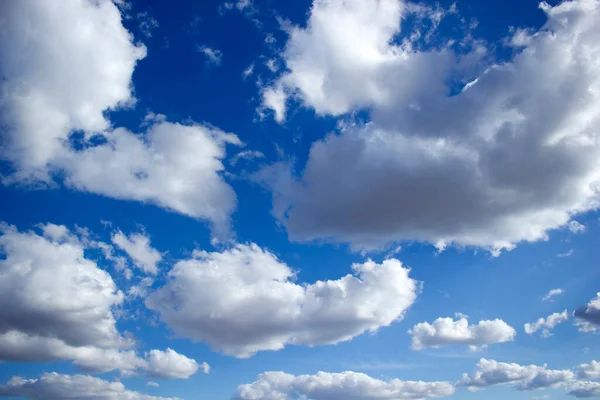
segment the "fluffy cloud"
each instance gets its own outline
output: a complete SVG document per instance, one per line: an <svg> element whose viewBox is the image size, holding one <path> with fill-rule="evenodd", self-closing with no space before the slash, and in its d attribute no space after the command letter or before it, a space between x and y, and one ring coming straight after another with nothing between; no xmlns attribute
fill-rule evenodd
<svg viewBox="0 0 600 400"><path fill-rule="evenodd" d="M561 384L571 381L575 376L573 372L569 370L550 370L545 366L538 366L534 365L524 366L512 363L508 363L498 362L494 360L481 359L477 365L477 372L471 376L464 374L461 380L457 382L457 386L464 387L474 390L491 386L509 384L514 386L520 390L533 390L551 387L555 387Z"/></svg>
<svg viewBox="0 0 600 400"><path fill-rule="evenodd" d="M421 399L445 397L453 394L454 388L452 384L445 382L402 381L398 379L387 381L378 380L367 375L350 371L339 373L333 373L319 372L314 375L304 375L296 376L280 372L266 372L258 376L258 380L253 383L239 386L236 399L258 400L262 399L285 400L299 395L315 400L344 399L379 400Z"/></svg>
<svg viewBox="0 0 600 400"><path fill-rule="evenodd" d="M104 144L87 148L81 151L67 153L56 162L67 172L66 184L77 189L120 199L129 199L152 203L179 213L212 221L216 236L225 235L229 225L229 216L236 206L236 197L232 188L225 182L220 173L224 168L221 160L225 157L225 147L227 143L242 144L236 136L202 125L187 125L160 121L151 125L145 135L140 136L123 129L105 132L103 136L106 140Z"/></svg>
<svg viewBox="0 0 600 400"><path fill-rule="evenodd" d="M579 327L580 331L587 332L592 332L600 329L600 291L595 298L590 300L588 304L579 308L575 310L574 315L577 320L576 325L580 326Z"/></svg>
<svg viewBox="0 0 600 400"><path fill-rule="evenodd" d="M530 335L542 329L541 337L547 338L552 335L551 330L557 325L568 321L569 317L567 310L562 311L564 312L558 313L554 313L546 318L540 318L534 323L526 323L524 326L525 332Z"/></svg>
<svg viewBox="0 0 600 400"><path fill-rule="evenodd" d="M41 236L33 232L19 232L13 227L1 225L0 251L4 258L0 260L0 321L0 332L4 334L17 331L30 336L38 336L58 339L71 346L81 346L92 345L102 347L122 347L123 341L116 329L112 308L122 303L123 295L117 288L110 275L84 256L84 247L76 237L59 228L45 229L53 235L62 232L56 239Z"/></svg>
<svg viewBox="0 0 600 400"><path fill-rule="evenodd" d="M392 44L395 35L400 33L401 18L409 11L400 0L353 0L347 1L336 0L332 1L314 1L306 28L290 27L289 39L282 55L288 70L269 88L263 92L264 105L274 110L278 121L285 119L285 100L281 101L282 107L275 107L270 97L275 89L284 99L290 96L297 98L320 114L341 115L356 108L387 104L392 101L399 102L410 102L444 89L443 85L431 84L432 80L441 84L439 77L448 70L451 55L445 52L414 54L405 46Z"/></svg>
<svg viewBox="0 0 600 400"><path fill-rule="evenodd" d="M552 301L553 298L564 293L564 290L559 288L555 288L557 289L551 289L542 299L543 302Z"/></svg>
<svg viewBox="0 0 600 400"><path fill-rule="evenodd" d="M1 224L0 253L4 258L0 260L0 354L0 360L24 362L45 362L59 360L72 360L75 365L87 371L97 373L118 370L125 375L145 372L153 377L172 378L188 378L200 368L196 362L170 349L166 351L151 350L143 360L134 350L127 349L135 343L125 338L117 331L113 308L122 304L123 295L117 288L110 275L85 256L85 251L95 244L70 233L66 227L48 224L41 227L42 235L31 232L19 232L13 227Z"/></svg>
<svg viewBox="0 0 600 400"><path fill-rule="evenodd" d="M149 237L143 234L132 234L128 237L120 231L118 231L112 235L111 239L114 244L126 252L133 261L136 266L145 272L154 275L158 273L157 263L161 261L162 255L155 249L151 247Z"/></svg>
<svg viewBox="0 0 600 400"><path fill-rule="evenodd" d="M6 385L0 385L0 396L19 397L34 400L44 400L48 399L59 400L75 399L86 400L176 400L178 399L150 396L141 394L133 391L127 390L121 382L110 382L94 377L83 375L63 375L55 373L46 373L38 379L24 379L20 377L14 377L10 379Z"/></svg>
<svg viewBox="0 0 600 400"><path fill-rule="evenodd" d="M146 301L147 307L160 313L160 318L180 336L207 343L226 354L242 357L249 357L258 351L282 349L286 344L305 345L332 344L348 340L366 331L373 332L400 319L415 300L420 289L419 283L409 277L410 270L394 259L389 259L380 264L370 261L352 266L354 273L338 279L301 285L294 282L295 272L275 256L254 244L240 245L222 252L195 252L193 259L179 261L169 273L169 279L165 286L150 294Z"/></svg>
<svg viewBox="0 0 600 400"><path fill-rule="evenodd" d="M166 351L152 350L148 353L146 358L148 363L147 372L150 377L159 378L182 378L186 379L197 372L199 367L195 360L186 357L169 348ZM208 364L203 363L203 368L205 371Z"/></svg>
<svg viewBox="0 0 600 400"><path fill-rule="evenodd" d="M474 350L481 346L486 346L490 344L507 342L514 340L517 331L505 322L499 319L491 320L484 320L474 325L470 325L466 317L461 316L456 321L451 318L438 318L431 324L424 322L415 325L409 332L412 336L412 348L416 350L421 350L428 347L439 348L439 347L455 345L468 345Z"/></svg>
<svg viewBox="0 0 600 400"><path fill-rule="evenodd" d="M508 64L490 65L457 94L449 97L448 50L427 53L390 51L389 40L397 30L403 6L397 1L315 1L307 28L293 28L283 57L292 75L283 75L273 88L292 86L295 94L319 113L336 115L362 108L372 109L370 124L346 124L339 131L313 144L307 163L298 179L287 165L274 165L257 176L274 191L274 212L285 225L292 240L333 239L365 249L404 239L426 241L443 248L446 244L480 246L496 252L514 247L517 242L545 239L549 230L567 226L573 215L598 207L600 144L597 127L600 122L600 75L596 72L600 54L600 3L596 0L575 0L553 7L541 3L548 23L527 40L527 44ZM381 68L394 70L391 78L378 72Z"/></svg>
<svg viewBox="0 0 600 400"><path fill-rule="evenodd" d="M0 23L3 27L0 37L0 69L3 77L2 84L1 118L8 129L1 155L17 169L16 179L33 179L50 180L47 167L57 154L65 150L62 143L75 129L89 133L106 130L110 125L104 114L106 110L121 107L134 102L131 92L131 77L137 61L145 57L147 51L143 45L134 45L132 36L122 25L120 12L111 0L69 0L54 2L23 0L4 5Z"/></svg>
<svg viewBox="0 0 600 400"><path fill-rule="evenodd" d="M122 24L120 11L111 0L72 0L53 2L22 0L4 7L0 22L4 28L0 40L0 71L3 76L1 106L4 136L1 157L11 163L14 173L4 179L4 183L43 182L53 184L53 176L58 175L72 188L120 199L148 202L182 214L213 222L216 237L227 236L229 216L236 205L235 192L220 176L226 144L242 144L236 136L205 125L168 123L163 116L149 121L148 131L137 134L121 128L112 129L104 113L109 110L133 103L131 77L137 61L145 56L146 49L141 45L134 45L132 37ZM84 134L72 135L76 131Z"/></svg>
<svg viewBox="0 0 600 400"><path fill-rule="evenodd" d="M585 380L595 380L600 379L600 362L596 361L592 361L589 363L580 365L577 369L577 378Z"/></svg>

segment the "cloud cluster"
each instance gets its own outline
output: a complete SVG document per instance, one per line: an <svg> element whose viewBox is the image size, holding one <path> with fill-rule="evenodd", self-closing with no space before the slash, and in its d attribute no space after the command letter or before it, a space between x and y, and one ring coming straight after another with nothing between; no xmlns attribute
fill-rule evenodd
<svg viewBox="0 0 600 400"><path fill-rule="evenodd" d="M10 163L14 172L3 178L4 183L53 185L57 174L72 188L118 199L148 202L194 218L211 220L217 238L228 235L229 216L236 206L236 194L221 176L227 144L242 145L237 137L206 125L169 123L163 118L150 120L146 132L134 133L122 128L113 129L106 115L107 111L134 104L131 77L137 62L146 56L145 46L134 44L132 35L123 27L119 10L111 0L70 0L55 2L24 0L7 5L0 16L0 22L3 27L0 39L0 72L2 76L0 110L3 130L0 157Z"/></svg>
<svg viewBox="0 0 600 400"><path fill-rule="evenodd" d="M554 313L546 318L539 318L536 322L532 323L526 323L524 326L525 332L530 335L542 329L541 337L546 338L552 336L551 330L557 325L568 321L569 317L567 310L562 311L564 312L558 313Z"/></svg>
<svg viewBox="0 0 600 400"><path fill-rule="evenodd" d="M421 350L429 347L436 348L447 346L460 345L468 345L472 350L476 350L481 347L491 344L508 342L513 340L516 335L515 329L500 319L490 320L482 320L477 324L469 325L468 319L464 316L460 315L456 321L451 318L438 318L431 324L427 322L423 322L416 325L408 332L412 335L412 348L415 350Z"/></svg>
<svg viewBox="0 0 600 400"><path fill-rule="evenodd" d="M256 381L250 384L240 385L235 399L255 400L262 399L288 399L298 395L315 400L346 399L377 400L424 399L445 397L454 393L454 388L452 384L445 382L402 381L398 379L383 381L361 373L348 371L340 373L319 372L313 375L302 375L296 376L280 372L266 372L260 375Z"/></svg>
<svg viewBox="0 0 600 400"><path fill-rule="evenodd" d="M155 377L170 378L188 378L200 368L195 360L186 357L170 349L166 351L152 350L143 358L130 348L135 344L117 331L114 308L122 305L124 295L117 288L110 275L84 254L91 243L71 233L63 226L48 224L41 227L42 235L32 232L19 232L16 228L6 225L0 225L0 271L0 361L45 362L59 360L72 360L75 365L89 372L106 372L118 369L125 375L143 372Z"/></svg>
<svg viewBox="0 0 600 400"><path fill-rule="evenodd" d="M477 371L472 375L464 374L460 381L456 382L458 387L466 387L470 390L475 390L492 386L509 384L514 386L519 390L533 390L557 386L573 380L575 374L569 370L550 370L545 366L538 366L534 365L522 366L518 364L498 362L494 360L482 359L477 363Z"/></svg>
<svg viewBox="0 0 600 400"><path fill-rule="evenodd" d="M128 390L121 382L110 382L97 378L85 375L64 375L56 373L46 373L37 379L24 379L20 377L14 377L10 379L6 385L0 385L0 396L16 397L34 400L45 400L49 399L58 400L76 399L85 400L179 400L174 398L168 398L151 396Z"/></svg>
<svg viewBox="0 0 600 400"><path fill-rule="evenodd" d="M292 240L329 239L349 243L358 248L371 248L395 241L414 240L428 242L442 248L450 244L485 247L495 253L515 246L518 242L544 240L549 230L567 227L573 215L599 207L597 186L600 182L600 149L597 126L600 122L600 75L596 72L600 53L600 2L593 0L573 0L554 7L541 3L548 21L538 32L532 33L511 62L488 66L483 72L470 76L462 91L450 97L449 72L464 65L445 50L425 52L398 49L390 40L399 29L402 3L394 0L314 2L307 26L293 28L282 56L289 71L264 93L290 93L318 113L333 115L368 109L372 120L367 124L352 121L313 145L300 177L294 176L291 165L277 164L265 169L256 177L270 187L274 195L274 212L286 227ZM283 117L287 96L269 98L278 114Z"/></svg>
<svg viewBox="0 0 600 400"><path fill-rule="evenodd" d="M289 344L312 345L332 344L348 340L367 331L373 332L403 318L405 312L414 302L420 289L420 284L408 276L410 271L395 259L389 259L380 264L370 261L352 266L353 274L337 279L300 285L294 282L295 272L271 253L254 244L246 245L241 244L222 252L195 251L193 258L177 262L168 275L169 279L166 284L149 295L145 306L160 313L160 318L179 336L210 344L213 348L238 357L248 357L261 350L278 350Z"/></svg>

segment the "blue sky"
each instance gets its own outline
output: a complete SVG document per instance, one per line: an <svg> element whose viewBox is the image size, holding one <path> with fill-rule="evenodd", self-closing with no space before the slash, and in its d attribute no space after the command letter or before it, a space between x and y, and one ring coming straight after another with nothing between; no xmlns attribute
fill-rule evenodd
<svg viewBox="0 0 600 400"><path fill-rule="evenodd" d="M600 0L410 2L404 0L212 1L71 0L62 2L26 0L0 4L0 134L0 396L27 399L275 399L564 399L600 396L597 332L600 328L599 258L600 205Z"/></svg>

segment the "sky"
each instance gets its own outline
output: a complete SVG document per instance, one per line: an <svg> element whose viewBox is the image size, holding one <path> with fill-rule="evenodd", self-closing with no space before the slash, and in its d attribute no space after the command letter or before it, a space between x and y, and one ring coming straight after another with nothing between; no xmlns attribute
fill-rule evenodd
<svg viewBox="0 0 600 400"><path fill-rule="evenodd" d="M567 399L600 397L600 245L600 0L537 1L517 0L410 2L406 0L195 1L121 0L4 0L0 6L0 397L42 400L232 400Z"/></svg>

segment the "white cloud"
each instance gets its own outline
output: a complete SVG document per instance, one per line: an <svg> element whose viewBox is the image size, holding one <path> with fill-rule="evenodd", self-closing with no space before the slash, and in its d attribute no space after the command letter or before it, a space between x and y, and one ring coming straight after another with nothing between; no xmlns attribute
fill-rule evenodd
<svg viewBox="0 0 600 400"><path fill-rule="evenodd" d="M156 382L152 381L148 381L146 384L146 386L155 387L160 387L160 384Z"/></svg>
<svg viewBox="0 0 600 400"><path fill-rule="evenodd" d="M557 254L557 257L562 258L570 257L573 253L574 251L575 250L571 249L570 250L564 253L561 253Z"/></svg>
<svg viewBox="0 0 600 400"><path fill-rule="evenodd" d="M596 380L600 379L600 362L594 360L587 364L581 364L577 369L577 378L585 380Z"/></svg>
<svg viewBox="0 0 600 400"><path fill-rule="evenodd" d="M107 129L111 125L103 114L105 110L118 108L134 102L131 92L131 77L137 61L145 57L147 51L143 45L134 45L132 35L122 26L120 11L111 0L90 1L86 0L42 1L24 0L6 4L0 16L0 24L3 28L0 38L0 71L2 75L2 120L9 131L0 156L11 162L16 172L8 181L39 180L50 181L48 163L64 150L63 140L67 139L73 130L82 130L89 134Z"/></svg>
<svg viewBox="0 0 600 400"><path fill-rule="evenodd" d="M242 73L243 80L244 79L245 79L252 75L253 74L255 65L253 61Z"/></svg>
<svg viewBox="0 0 600 400"><path fill-rule="evenodd" d="M227 232L229 215L236 206L235 193L221 176L226 144L242 144L236 136L205 125L168 123L161 114L151 114L151 119L145 121L146 132L135 134L121 128L113 129L105 116L106 111L133 104L131 77L137 61L146 56L144 45L134 45L132 36L123 26L119 10L111 0L69 0L54 2L23 0L6 5L0 18L4 33L0 38L0 64L2 99L3 145L0 156L10 162L15 172L3 178L4 183L53 184L53 176L58 175L72 188L120 199L147 202L196 218L212 221L217 235ZM71 135L76 131L83 131L83 137Z"/></svg>
<svg viewBox="0 0 600 400"><path fill-rule="evenodd" d="M235 166L240 159L249 160L251 160L265 157L263 153L259 151L251 150L245 150L238 153L229 159L229 161L230 165Z"/></svg>
<svg viewBox="0 0 600 400"><path fill-rule="evenodd" d="M254 244L240 245L222 252L195 252L193 259L179 261L169 273L169 279L166 285L150 294L146 301L147 307L160 313L160 318L180 336L207 343L217 350L239 357L248 357L261 350L278 350L289 344L300 345L317 345L332 344L348 340L367 331L373 332L403 318L405 312L415 300L420 289L419 283L409 277L410 270L395 259L389 259L380 264L370 261L352 266L354 273L336 280L324 281L301 285L294 282L295 272L275 256ZM211 307L198 307L201 303Z"/></svg>
<svg viewBox="0 0 600 400"><path fill-rule="evenodd" d="M204 374L209 374L211 370L211 368L209 364L205 362L204 361L201 365L202 370Z"/></svg>
<svg viewBox="0 0 600 400"><path fill-rule="evenodd" d="M148 376L155 378L161 378L172 379L177 378L186 379L193 375L198 371L199 367L195 360L189 358L169 348L166 351L152 350L145 356L148 363L147 370ZM205 369L206 363L203 363L202 368Z"/></svg>
<svg viewBox="0 0 600 400"><path fill-rule="evenodd" d="M552 301L554 297L555 297L564 293L564 290L559 288L555 288L557 289L552 289L542 298L542 302Z"/></svg>
<svg viewBox="0 0 600 400"><path fill-rule="evenodd" d="M567 228L573 233L580 233L584 232L586 228L585 225L573 220L568 223Z"/></svg>
<svg viewBox="0 0 600 400"><path fill-rule="evenodd" d="M111 239L114 244L126 252L128 256L132 259L137 267L146 273L154 275L158 274L158 269L157 265L162 259L162 254L151 246L149 237L140 233L132 234L128 237L120 231L118 231L112 235Z"/></svg>
<svg viewBox="0 0 600 400"><path fill-rule="evenodd" d="M147 38L151 38L153 35L153 31L159 26L159 22L154 18L146 11L137 13L136 18L138 21L138 27L141 33Z"/></svg>
<svg viewBox="0 0 600 400"><path fill-rule="evenodd" d="M494 360L481 359L478 363L476 373L471 376L464 374L462 378L456 385L460 387L466 387L471 390L475 390L491 386L510 384L521 390L533 390L558 386L572 380L575 375L569 370L550 370L545 366L538 366L534 365L524 366L512 363L508 363L498 362Z"/></svg>
<svg viewBox="0 0 600 400"><path fill-rule="evenodd" d="M575 310L574 315L577 320L576 324L581 332L593 332L600 329L600 291L588 304L579 308Z"/></svg>
<svg viewBox="0 0 600 400"><path fill-rule="evenodd" d="M379 248L384 244L405 240L417 240L437 244L484 247L496 254L503 249L512 249L518 242L545 240L549 230L566 227L574 215L598 207L599 166L600 78L596 68L600 55L600 2L580 0L544 8L548 23L531 37L531 42L508 63L489 66L483 73L468 77L475 83L455 96L448 97L449 69L462 68L448 49L437 52L395 52L389 40L398 29L402 8L398 0L314 2L307 28L293 28L283 58L291 73L285 74L269 89L285 93L276 103L276 119L284 120L286 92L294 93L318 113L336 115L362 109L372 110L370 124L347 123L337 132L314 144L300 178L294 178L291 166L276 165L257 176L275 192L274 213L286 227L292 240L307 241L323 238L352 244L356 248Z"/></svg>
<svg viewBox="0 0 600 400"><path fill-rule="evenodd" d="M264 399L282 400L294 398L298 395L315 400L348 399L375 400L385 399L389 400L438 398L448 396L454 393L454 388L452 384L445 382L402 381L398 379L383 381L361 373L348 371L340 373L319 372L313 375L302 375L296 376L280 372L266 372L258 376L258 380L250 384L238 386L238 395L234 398L251 400Z"/></svg>
<svg viewBox="0 0 600 400"><path fill-rule="evenodd" d="M223 55L221 51L216 49L213 49L209 47L205 46L202 46L197 49L205 55L208 63L212 64L217 66L221 64Z"/></svg>
<svg viewBox="0 0 600 400"><path fill-rule="evenodd" d="M117 288L110 275L84 256L84 247L75 236L67 233L64 229L53 227L43 229L49 237L43 237L33 232L18 232L13 226L1 225L0 252L6 257L0 260L0 268L3 272L0 276L0 318L2 322L0 329L2 333L17 331L28 335L55 338L73 346L82 346L91 345L103 347L120 347L123 341L116 329L112 308L122 303L123 295ZM56 241L52 237L57 231L63 231L62 235Z"/></svg>
<svg viewBox="0 0 600 400"><path fill-rule="evenodd" d="M237 136L207 126L195 124L189 125L160 121L150 126L144 135L135 134L124 129L104 132L106 143L75 152L70 152L56 161L67 173L66 184L73 188L114 198L152 203L173 211L199 219L206 219L212 222L215 236L225 235L229 227L229 216L236 206L236 197L234 191L224 180L220 173L224 168L222 160L225 156L225 144L242 145Z"/></svg>
<svg viewBox="0 0 600 400"><path fill-rule="evenodd" d="M526 323L524 326L525 332L530 335L542 329L541 337L546 338L552 336L551 330L557 325L568 321L569 317L567 310L562 311L564 312L558 313L554 313L546 318L539 318L536 322L532 323Z"/></svg>
<svg viewBox="0 0 600 400"><path fill-rule="evenodd" d="M596 382L586 381L577 381L570 384L567 389L569 394L577 398L583 398L600 397L600 383Z"/></svg>
<svg viewBox="0 0 600 400"><path fill-rule="evenodd" d="M407 103L441 88L427 83L424 79L431 78L447 69L449 56L443 53L429 53L411 57L410 52L402 46L392 45L394 37L400 30L401 19L407 11L400 0L355 0L347 1L336 0L326 2L314 1L306 28L290 27L288 41L282 55L289 72L283 74L274 85L282 87L320 114L341 115L355 108L386 104L393 99ZM278 116L286 113L275 110ZM273 107L265 100L264 106Z"/></svg>
<svg viewBox="0 0 600 400"><path fill-rule="evenodd" d="M73 364L89 372L107 372L119 369L124 376L144 372L153 376L168 378L187 378L198 370L198 363L169 349L165 352L152 349L143 360L134 350L128 349L134 344L132 340L124 338L117 330L113 309L123 303L123 296L109 274L85 256L85 251L97 245L72 233L64 226L47 224L40 226L44 236L31 232L19 232L13 227L0 224L0 253L4 258L0 260L0 318L0 360L20 362L46 362L60 360L72 360Z"/></svg>
<svg viewBox="0 0 600 400"><path fill-rule="evenodd" d="M174 398L169 398L150 396L127 390L125 386L120 382L110 382L97 378L85 375L63 375L55 373L45 373L38 379L26 379L19 377L14 377L10 379L6 385L0 385L0 396L19 397L34 400L45 400L49 399L58 400L76 399L83 400L177 400Z"/></svg>
<svg viewBox="0 0 600 400"><path fill-rule="evenodd" d="M279 87L275 88L267 88L262 92L263 102L265 108L273 110L274 114L274 117L277 122L283 122L286 117L286 105L287 97L283 88ZM259 110L260 117L264 116L264 110Z"/></svg>
<svg viewBox="0 0 600 400"><path fill-rule="evenodd" d="M474 325L469 325L468 319L465 316L457 315L459 317L456 321L451 318L438 318L431 324L424 322L415 325L409 332L412 336L412 348L415 350L421 350L428 347L437 348L446 346L461 345L469 345L473 351L482 346L486 346L490 344L502 343L514 340L516 333L515 329L500 319L490 320L483 320Z"/></svg>

